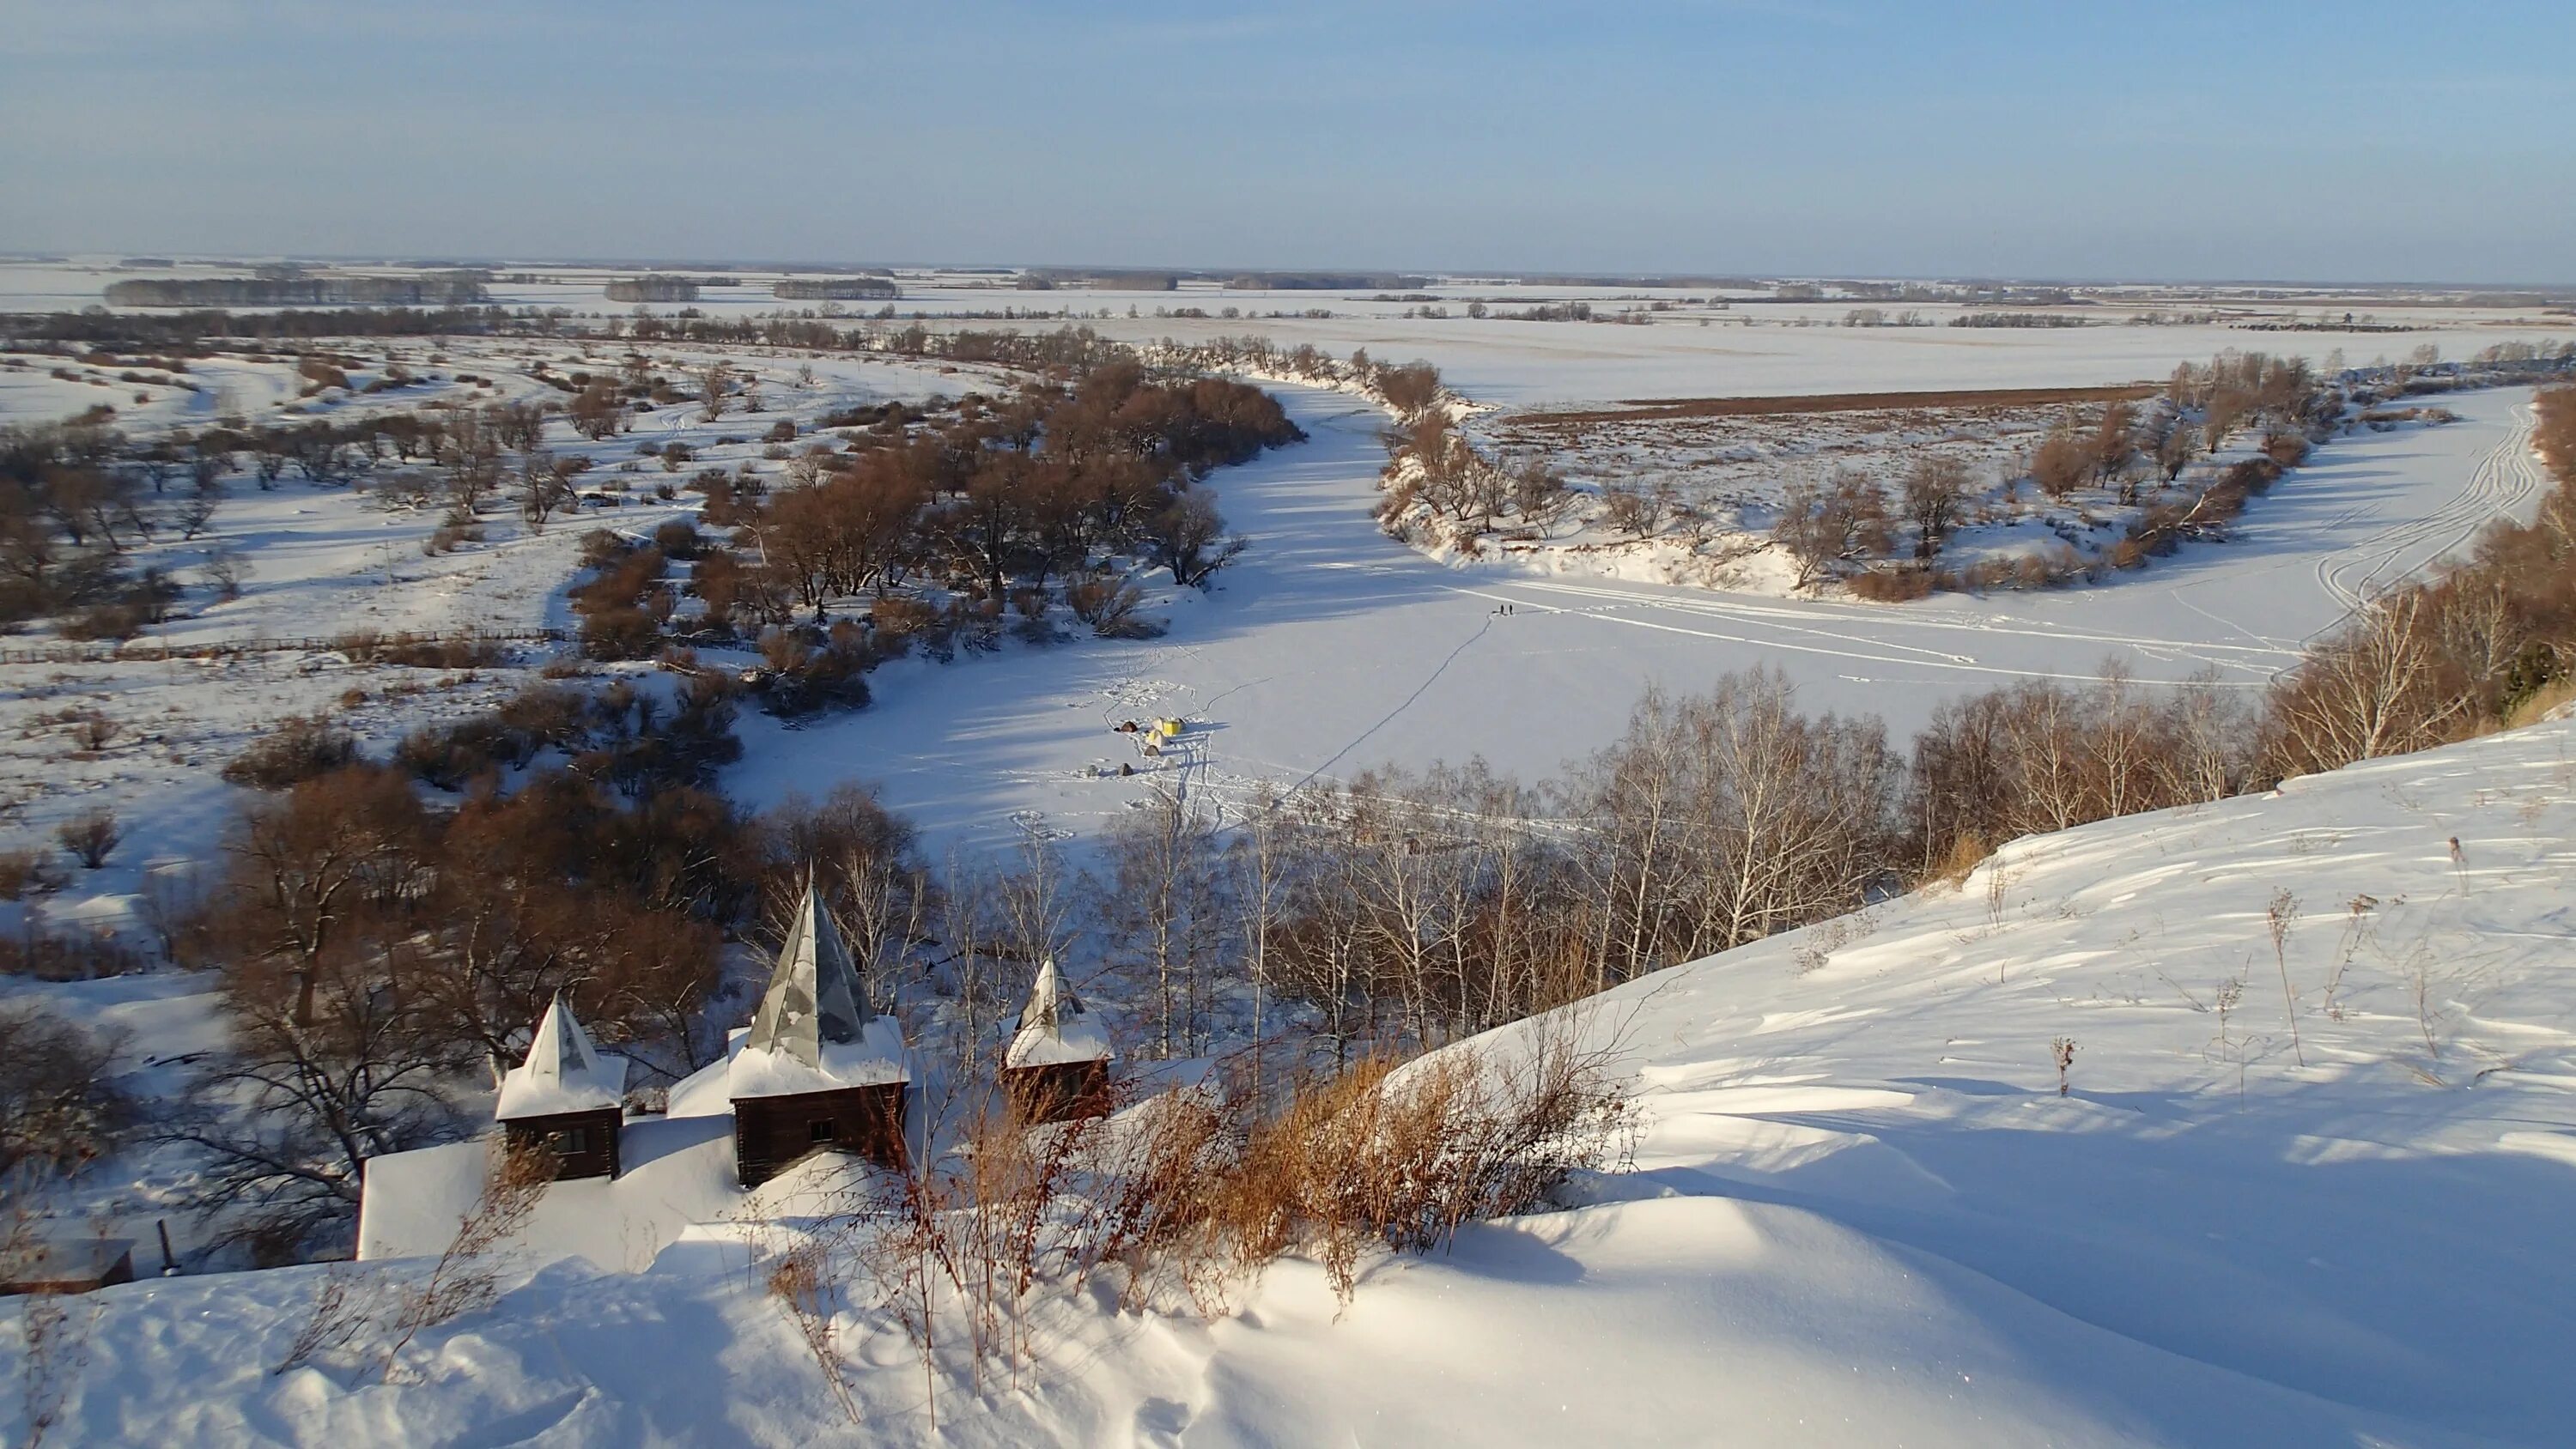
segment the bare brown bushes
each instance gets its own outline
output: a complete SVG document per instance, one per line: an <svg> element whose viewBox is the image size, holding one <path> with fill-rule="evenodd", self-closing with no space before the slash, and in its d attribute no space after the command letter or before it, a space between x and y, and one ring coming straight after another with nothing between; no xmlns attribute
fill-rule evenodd
<svg viewBox="0 0 2576 1449"><path fill-rule="evenodd" d="M317 714L286 717L222 768L221 775L228 782L266 791L279 791L354 763L358 748L353 734L331 724L327 717Z"/></svg>
<svg viewBox="0 0 2576 1449"><path fill-rule="evenodd" d="M805 1329L828 1375L838 1373L820 1306L838 1297L842 1254L923 1352L934 1388L942 1345L982 1384L997 1365L1015 1372L1030 1356L1028 1313L1036 1299L1100 1281L1129 1306L1214 1314L1283 1255L1308 1255L1346 1303L1375 1254L1442 1250L1465 1225L1540 1209L1572 1174L1623 1164L1634 1120L1624 1086L1612 1072L1611 1049L1586 1044L1587 1019L1564 1014L1493 1045L1453 1049L1401 1065L1386 1055L1290 1078L1267 1098L1211 1085L1171 1090L1103 1119L1030 1127L989 1098L962 1125L960 1150L891 1178L826 1228L822 1253L802 1244L775 1261L770 1286Z"/></svg>
<svg viewBox="0 0 2576 1449"><path fill-rule="evenodd" d="M1872 602L1892 603L1907 602L1927 597L1933 590L1934 577L1931 570L1917 566L1864 570L1848 577L1846 582L1853 596Z"/></svg>
<svg viewBox="0 0 2576 1449"><path fill-rule="evenodd" d="M2256 781L2260 719L2207 679L2172 691L2138 689L2116 670L2106 670L2101 684L2072 689L2047 681L2029 681L1943 705L1915 740L1904 808L1910 822L1909 875L1916 880L1961 877L1994 844L2125 814L2226 798Z"/></svg>
<svg viewBox="0 0 2576 1449"><path fill-rule="evenodd" d="M1465 1224L1540 1208L1572 1173L1600 1168L1622 1153L1630 1118L1625 1092L1608 1078L1606 1060L1579 1047L1569 1025L1545 1024L1500 1047L1448 1049L1404 1066L1378 1055L1334 1075L1294 1080L1281 1107L1249 1128L1241 1153L1208 1196L1215 1232L1239 1272L1251 1274L1285 1252L1304 1252L1320 1263L1341 1301L1349 1302L1366 1258L1377 1250L1424 1253L1446 1247Z"/></svg>
<svg viewBox="0 0 2576 1449"><path fill-rule="evenodd" d="M354 631L337 637L333 646L353 663L450 670L494 667L506 661L506 650L501 641L476 633L449 635L399 633L389 636L373 631Z"/></svg>

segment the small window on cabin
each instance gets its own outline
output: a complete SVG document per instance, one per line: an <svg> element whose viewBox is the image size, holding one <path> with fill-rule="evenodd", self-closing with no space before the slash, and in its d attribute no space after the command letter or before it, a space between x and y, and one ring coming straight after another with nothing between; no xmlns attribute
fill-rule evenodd
<svg viewBox="0 0 2576 1449"><path fill-rule="evenodd" d="M829 1119L819 1119L809 1122L809 1141L818 1144L833 1142L836 1136L835 1123Z"/></svg>
<svg viewBox="0 0 2576 1449"><path fill-rule="evenodd" d="M580 1127L553 1131L548 1135L548 1145L556 1154L567 1156L584 1153L587 1149L587 1130Z"/></svg>

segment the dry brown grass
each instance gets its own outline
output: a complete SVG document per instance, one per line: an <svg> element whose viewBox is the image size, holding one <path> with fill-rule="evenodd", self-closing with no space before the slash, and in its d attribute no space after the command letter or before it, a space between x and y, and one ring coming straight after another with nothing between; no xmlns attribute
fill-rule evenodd
<svg viewBox="0 0 2576 1449"><path fill-rule="evenodd" d="M944 1354L983 1392L998 1369L1014 1377L1036 1358L1029 1318L1037 1301L1099 1283L1130 1310L1219 1314L1283 1255L1311 1257L1345 1303L1377 1254L1445 1249L1464 1225L1539 1209L1572 1174L1624 1164L1634 1115L1607 1048L1585 1045L1583 1017L1564 1012L1493 1048L1455 1048L1407 1063L1385 1055L1272 1083L1266 1096L1210 1086L1175 1088L1100 1119L1031 1127L989 1096L959 1123L959 1150L881 1180L816 1235L773 1261L768 1282L834 1380L843 1372L828 1335L829 1308L861 1280L921 1352L933 1404Z"/></svg>
<svg viewBox="0 0 2576 1449"><path fill-rule="evenodd" d="M501 1249L524 1224L554 1179L556 1160L542 1145L512 1146L493 1140L483 1189L428 1275L417 1282L399 1285L361 1276L357 1270L331 1269L321 1280L313 1309L273 1374L377 1338L365 1355L383 1379L394 1379L404 1352L420 1332L492 1304L498 1293Z"/></svg>

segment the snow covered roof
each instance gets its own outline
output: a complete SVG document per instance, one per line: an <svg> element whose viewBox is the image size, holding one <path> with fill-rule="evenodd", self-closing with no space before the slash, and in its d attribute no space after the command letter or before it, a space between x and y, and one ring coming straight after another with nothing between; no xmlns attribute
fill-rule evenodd
<svg viewBox="0 0 2576 1449"><path fill-rule="evenodd" d="M825 1042L812 1062L786 1051L756 1047L747 1042L734 1056L726 1075L726 1090L730 1099L797 1095L840 1090L851 1087L905 1083L911 1079L901 1028L892 1019L871 1016L856 1042Z"/></svg>
<svg viewBox="0 0 2576 1449"><path fill-rule="evenodd" d="M619 1056L602 1057L558 993L539 1023L524 1063L504 1075L494 1116L505 1121L622 1106L627 1062Z"/></svg>
<svg viewBox="0 0 2576 1449"><path fill-rule="evenodd" d="M748 1034L728 1070L728 1095L734 1099L797 1094L910 1080L899 1027L869 1012L853 960L809 883Z"/></svg>
<svg viewBox="0 0 2576 1449"><path fill-rule="evenodd" d="M754 1191L738 1186L730 1115L637 1119L624 1127L621 1176L550 1182L537 1206L502 1247L541 1263L579 1256L605 1271L642 1272L668 1247L731 1221L762 1222L818 1216L847 1201L851 1183L869 1170L861 1160L832 1152L811 1155ZM441 1254L455 1240L461 1221L472 1214L491 1171L490 1141L481 1139L377 1156L368 1162L356 1251L362 1261Z"/></svg>
<svg viewBox="0 0 2576 1449"><path fill-rule="evenodd" d="M1114 1054L1104 1032L1060 974L1052 957L1042 963L1006 1054L1005 1066L1011 1068L1109 1060Z"/></svg>

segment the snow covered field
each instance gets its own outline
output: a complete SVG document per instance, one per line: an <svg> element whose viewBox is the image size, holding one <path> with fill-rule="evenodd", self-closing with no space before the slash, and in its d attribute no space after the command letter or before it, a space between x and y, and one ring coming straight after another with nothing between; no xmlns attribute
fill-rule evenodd
<svg viewBox="0 0 2576 1449"><path fill-rule="evenodd" d="M1317 1268L1293 1261L1213 1323L1116 1317L1088 1298L1048 1305L1041 1366L981 1399L946 1378L934 1437L918 1359L884 1323L849 1324L868 1423L893 1443L1705 1442L2547 1444L2576 1410L2553 1371L2571 1336L2572 1230L2548 1212L2576 1162L2563 899L2576 848L2575 726L2555 724L2242 800L2015 844L1968 881L1635 984L1602 1004L1649 1109L1635 1173L1589 1183L1587 1206L1468 1232L1450 1257L1385 1264L1341 1313ZM1760 664L1788 673L1806 710L1879 715L1900 743L1945 698L2030 677L2088 680L2103 665L2257 691L2361 599L2539 503L2525 391L2446 395L2458 424L2336 438L2209 543L2092 587L1889 605L1790 599L1424 558L1376 528L1383 411L1347 393L1269 383L1311 438L1209 480L1250 550L1206 592L1157 590L1158 640L1072 642L879 668L869 709L791 724L746 711L724 789L749 809L867 779L922 827L932 855L1091 832L1169 781L1225 806L1273 785L1475 756L1534 779L1603 744L1650 682L1688 691ZM153 1282L107 1292L66 1385L68 1442L781 1443L846 1438L847 1425L732 1231L676 1242L633 1278L536 1263L498 1308L429 1334L393 1384L308 1368L273 1377L324 1270ZM1397 318L1124 320L1124 295L945 289L903 303L963 312L1011 303L1118 307L1094 326L1137 339L1242 331L1435 360L1478 401L2129 381L2227 346L2404 351L2563 335L2527 318L2359 339L2176 326L2021 332L1780 326L1791 310L1644 327ZM533 645L496 671L380 669L322 648L217 660L0 665L0 848L49 847L56 824L101 802L150 828L41 907L52 921L125 925L156 877L185 881L245 797L214 771L279 714L331 710L380 753L409 729L488 706L534 675ZM555 628L584 528L645 531L694 507L640 472L611 476L625 502L439 555L420 550L438 516L288 479L272 494L238 478L208 537L148 544L137 558L182 567L218 541L251 559L245 591L156 630L178 643L430 628ZM290 364L212 359L184 387L0 370L0 418L58 417L112 400L126 429L374 402L302 399ZM134 1036L139 1088L170 1096L216 1034L201 977L10 985ZM804 360L734 351L785 416L992 385L977 371L841 355ZM704 466L760 466L759 423L666 406L596 452L612 468L641 441L688 441ZM179 1210L185 1167L156 1151L84 1200L130 1233ZM529 363L579 364L571 343L462 344L438 366L498 380L461 398L537 396ZM0 1431L25 1376L18 1319L0 1313ZM1191 729L1153 759L1110 726L1167 714ZM2050 1042L2074 1039L2073 1096L2055 1097ZM90 710L122 726L98 749L70 738ZM2296 898L2277 964L2265 908Z"/></svg>
<svg viewBox="0 0 2576 1449"><path fill-rule="evenodd" d="M2181 680L2208 669L2232 687L2261 688L2369 584L2388 582L2464 543L2487 518L2536 509L2543 478L2528 452L2528 393L2501 390L2456 396L2457 425L2336 440L2248 512L2230 543L2194 546L2100 587L1883 605L1780 599L1647 584L1447 568L1386 539L1371 522L1383 413L1343 394L1278 385L1310 441L1214 478L1225 513L1254 543L1211 594L1169 597L1170 635L1149 645L1089 641L946 667L906 660L874 674L875 706L792 730L755 720L727 787L756 805L852 776L875 780L935 841L1010 840L1019 827L1080 832L1139 798L1147 781L1086 778L1086 768L1143 763L1223 801L1257 782L1345 776L1367 766L1484 758L1527 779L1547 775L1615 733L1649 680L1696 691L1726 672L1770 663L1796 680L1805 709L1881 715L1900 741L1944 698L2032 676L2088 680L2110 659L2146 680ZM1183 754L1144 763L1109 725L1163 713L1202 722Z"/></svg>
<svg viewBox="0 0 2576 1449"><path fill-rule="evenodd" d="M1195 280L1168 292L1079 287L1023 292L1006 268L977 273L900 269L896 315L977 328L1054 326L1059 313L1123 342L1262 334L1288 349L1308 342L1340 358L1363 348L1381 360L1431 359L1458 389L1481 402L1509 407L1701 396L1767 396L1857 391L2075 386L2161 380L2179 360L2204 360L2227 347L2306 356L2319 364L2338 351L2354 365L2402 359L2425 344L2454 360L2507 341L2553 346L2576 335L2576 319L2529 306L2426 289L2371 291L2278 287L2089 289L2089 304L2073 308L2041 302L1989 310L2086 314L2099 325L2060 329L1950 327L1963 306L1843 297L1787 302L1768 299L1770 289L1523 284L1499 279L1433 278L1420 290L1237 290ZM119 272L112 257L41 263L0 259L0 311L80 311L116 279L246 275L245 262ZM525 275L506 262L490 289L494 304L622 316L633 305L608 301L603 287L642 268L545 266ZM782 303L769 288L781 274L744 270L736 286L708 288L689 306L713 316L739 316L816 303ZM1500 311L1582 302L1603 315L1667 305L1645 325L1468 318L1465 306L1480 297ZM1859 306L1919 314L1930 326L1845 327L1840 324ZM2334 326L2348 315L2368 330L2253 330L2256 326ZM849 301L841 309L853 320L884 304ZM1417 299L1427 299L1451 315L1422 317ZM994 320L1008 308L1027 314L1021 321ZM2143 314L2163 325L2127 325ZM673 266L674 276L712 275Z"/></svg>
<svg viewBox="0 0 2576 1449"><path fill-rule="evenodd" d="M128 551L132 567L161 567L188 586L177 613L140 642L181 648L311 641L202 658L0 662L0 849L50 849L57 825L83 811L105 807L129 823L151 820L100 872L76 871L69 891L33 907L53 922L133 926L132 905L154 874L182 876L209 859L248 792L222 782L216 771L283 716L327 713L381 756L411 730L489 709L528 683L559 647L530 637L571 623L564 590L577 572L581 534L598 527L646 537L662 522L695 516L697 496L659 497L659 489L686 480L635 454L639 445L688 444L696 467L777 469L756 438L775 421L892 400L912 404L1003 384L991 370L841 355L794 362L737 356L735 370L760 378L772 411L705 421L693 406L641 414L634 432L593 443L553 419L545 441L559 455L595 456L600 466L579 480L594 502L530 529L497 487L479 524L484 537L443 553L423 548L443 522L443 505L392 503L365 484L315 483L287 470L271 489L258 486L247 467L225 478L226 498L194 537L168 527ZM234 415L280 425L452 401L467 405L559 395L527 372L534 365L611 370L622 353L554 343L403 340L378 359L407 362L419 381L380 395L333 388L301 401L294 364L219 356L190 364L197 392L164 388L152 405L120 404L115 426L137 439ZM503 667L439 671L356 660L331 643L351 633L482 632L514 639ZM97 390L32 368L0 371L0 423L57 421L89 405ZM221 599L199 580L207 559L227 550L244 563L238 598ZM83 749L74 733L91 716L114 722L114 738ZM41 626L0 646L40 651L60 642ZM184 476L145 501L163 509L188 490ZM659 350L673 369L702 362L689 348ZM7 904L0 918L14 920L26 907Z"/></svg>
<svg viewBox="0 0 2576 1449"><path fill-rule="evenodd" d="M1617 1043L1646 1113L1632 1172L1591 1180L1583 1207L1468 1229L1448 1257L1384 1261L1339 1315L1319 1269L1292 1260L1211 1322L1117 1315L1085 1295L1040 1313L1036 1367L977 1394L954 1366L939 1373L937 1430L919 1357L871 1310L840 1321L869 1441L980 1444L1650 1443L1999 1445L2543 1445L2563 1443L2576 1389L2562 1370L2576 1324L2576 1226L2560 1211L2576 1166L2576 1037L2564 948L2576 837L2576 725L2554 724L2295 782L2278 793L2018 841L1967 880L1632 983L1590 1011L1587 1029ZM710 1444L839 1442L850 1434L794 1327L752 1272L752 1236L721 1230L672 1245L640 1276L530 1264L495 1308L423 1334L391 1382L308 1367L270 1375L333 1268L150 1282L105 1291L56 1381L64 1442ZM22 1370L15 1323L0 1330L7 1381ZM2063 1097L2051 1059L2056 1038L2075 1047Z"/></svg>

